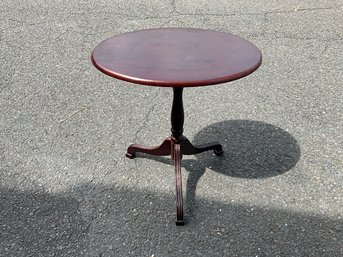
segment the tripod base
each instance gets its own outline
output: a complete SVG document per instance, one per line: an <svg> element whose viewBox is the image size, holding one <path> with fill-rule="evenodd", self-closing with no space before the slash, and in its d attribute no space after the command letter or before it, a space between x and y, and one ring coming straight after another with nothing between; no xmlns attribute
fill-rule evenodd
<svg viewBox="0 0 343 257"><path fill-rule="evenodd" d="M133 159L137 152L144 153L156 156L170 156L174 160L175 170L176 192L176 225L184 225L183 214L183 203L182 190L181 167L181 163L182 155L192 155L200 153L211 150L213 150L215 155L219 156L223 154L222 146L218 143L211 143L198 146L194 146L185 136L181 136L178 138L170 137L166 138L162 144L158 146L146 146L138 144L133 144L129 146L127 150L126 157Z"/></svg>

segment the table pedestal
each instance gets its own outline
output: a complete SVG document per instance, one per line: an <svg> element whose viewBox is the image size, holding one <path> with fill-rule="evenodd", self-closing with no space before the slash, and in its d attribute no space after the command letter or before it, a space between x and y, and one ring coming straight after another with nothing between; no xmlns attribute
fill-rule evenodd
<svg viewBox="0 0 343 257"><path fill-rule="evenodd" d="M182 95L183 87L173 87L174 94L173 97L173 102L171 114L171 123L172 127L171 130L172 134L171 137L167 137L161 145L157 146L146 146L138 144L133 144L128 147L126 157L133 159L137 152L149 154L157 156L170 156L174 161L175 169L176 191L176 225L184 225L183 214L182 180L181 177L181 163L182 155L191 155L200 153L212 149L217 156L223 154L222 146L217 142L198 146L194 146L187 138L183 136L184 113Z"/></svg>

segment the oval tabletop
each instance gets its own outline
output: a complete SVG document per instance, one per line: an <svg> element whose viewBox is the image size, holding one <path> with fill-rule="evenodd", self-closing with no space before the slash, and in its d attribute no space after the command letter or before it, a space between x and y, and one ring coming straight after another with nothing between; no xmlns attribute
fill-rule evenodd
<svg viewBox="0 0 343 257"><path fill-rule="evenodd" d="M155 86L178 87L182 87L201 86L222 83L241 78L253 72L260 66L262 59L261 54L258 48L248 41L232 34L206 30L196 29L174 28L161 28L136 31L123 34L107 39L96 46L92 53L92 62L100 71L110 76L123 80L135 83Z"/></svg>

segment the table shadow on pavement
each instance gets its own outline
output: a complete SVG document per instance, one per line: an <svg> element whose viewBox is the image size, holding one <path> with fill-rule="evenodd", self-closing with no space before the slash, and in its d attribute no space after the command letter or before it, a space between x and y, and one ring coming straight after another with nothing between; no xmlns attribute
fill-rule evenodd
<svg viewBox="0 0 343 257"><path fill-rule="evenodd" d="M249 120L228 120L212 124L204 128L195 135L193 142L195 144L199 144L216 141L222 144L224 152L223 156L217 158L211 154L205 153L195 155L198 160L205 166L215 171L229 176L252 179L265 178L279 175L291 169L298 161L300 157L300 148L294 137L284 130L276 126L262 122Z"/></svg>

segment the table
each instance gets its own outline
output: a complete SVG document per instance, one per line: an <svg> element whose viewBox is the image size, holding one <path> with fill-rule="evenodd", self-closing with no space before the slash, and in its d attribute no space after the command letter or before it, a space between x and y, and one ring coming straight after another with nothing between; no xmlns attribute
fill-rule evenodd
<svg viewBox="0 0 343 257"><path fill-rule="evenodd" d="M182 94L184 88L188 87L205 86L227 82L244 77L256 70L262 62L261 52L251 42L231 34L207 30L184 28L159 28L131 32L112 37L98 44L93 50L91 58L94 66L102 72L115 78L138 84L173 88L173 99L171 113L171 136L166 138L162 144L157 146L146 146L138 144L133 144L128 147L126 157L133 159L138 152L159 156L170 156L174 160L176 187L176 225L184 225L181 171L181 160L183 155L192 155L211 150L218 156L224 153L222 147L219 143L211 143L195 147L183 134L184 114Z"/></svg>

